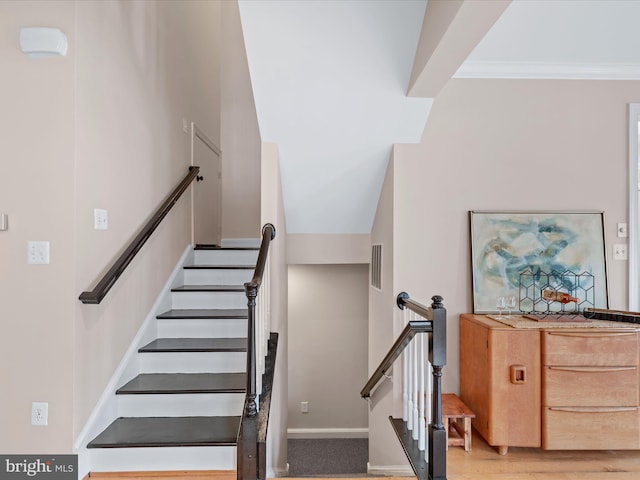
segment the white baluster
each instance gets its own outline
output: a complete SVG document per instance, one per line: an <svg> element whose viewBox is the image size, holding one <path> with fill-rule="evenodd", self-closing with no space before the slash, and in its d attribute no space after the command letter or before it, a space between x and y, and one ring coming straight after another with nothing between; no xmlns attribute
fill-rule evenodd
<svg viewBox="0 0 640 480"><path fill-rule="evenodd" d="M413 342L411 342L407 348L409 368L408 380L408 394L409 398L408 405L408 414L407 429L411 431L413 428L414 423L413 422L414 419L413 414L413 394L414 384L413 382L414 378L413 374L414 368Z"/></svg>
<svg viewBox="0 0 640 480"><path fill-rule="evenodd" d="M413 393L412 391L413 399L413 427L412 437L414 440L418 440L419 434L419 412L418 408L419 400L418 396L419 392L418 375L419 377L419 346L416 338L412 341L413 349L413 361L414 365L413 376Z"/></svg>
<svg viewBox="0 0 640 480"><path fill-rule="evenodd" d="M403 418L404 422L408 422L409 418L409 354L406 348L402 353L403 359ZM407 311L406 307L402 312L402 321L403 329L407 322Z"/></svg>
<svg viewBox="0 0 640 480"><path fill-rule="evenodd" d="M425 357L425 334L423 333L419 335L419 423L418 427L419 433L419 450L424 451L426 447L426 428L425 405L425 369L427 371Z"/></svg>

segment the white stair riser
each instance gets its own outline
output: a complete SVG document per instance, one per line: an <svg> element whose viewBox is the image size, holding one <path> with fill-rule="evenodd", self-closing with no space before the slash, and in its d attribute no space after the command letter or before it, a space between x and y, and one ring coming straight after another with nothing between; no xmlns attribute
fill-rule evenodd
<svg viewBox="0 0 640 480"><path fill-rule="evenodd" d="M246 282L250 281L253 276L254 269L184 269L184 285L242 285Z"/></svg>
<svg viewBox="0 0 640 480"><path fill-rule="evenodd" d="M191 319L169 320L164 319L157 322L158 334L158 338L243 338L247 336L247 319Z"/></svg>
<svg viewBox="0 0 640 480"><path fill-rule="evenodd" d="M172 292L172 309L241 309L247 307L247 298L245 292Z"/></svg>
<svg viewBox="0 0 640 480"><path fill-rule="evenodd" d="M255 250L196 250L194 260L195 264L200 265L256 265L259 251Z"/></svg>
<svg viewBox="0 0 640 480"><path fill-rule="evenodd" d="M161 471L184 470L236 470L236 446L217 446L215 447L173 447L151 448L108 448L90 449L91 471L97 472L120 471Z"/></svg>
<svg viewBox="0 0 640 480"><path fill-rule="evenodd" d="M118 417L145 417L149 416L156 417L199 416L241 416L245 393L213 393L211 394L147 394L117 395L118 411Z"/></svg>
<svg viewBox="0 0 640 480"><path fill-rule="evenodd" d="M246 371L246 352L160 352L158 353L148 353L140 354L140 373L233 373Z"/></svg>

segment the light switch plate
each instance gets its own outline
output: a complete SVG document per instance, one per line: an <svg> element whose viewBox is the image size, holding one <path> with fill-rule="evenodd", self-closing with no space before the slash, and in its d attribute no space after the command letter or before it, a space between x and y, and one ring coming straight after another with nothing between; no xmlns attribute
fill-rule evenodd
<svg viewBox="0 0 640 480"><path fill-rule="evenodd" d="M4 231L8 230L8 218L7 214L0 214L0 231Z"/></svg>
<svg viewBox="0 0 640 480"><path fill-rule="evenodd" d="M628 237L628 230L627 223L618 223L617 226L617 237L620 238L624 238Z"/></svg>

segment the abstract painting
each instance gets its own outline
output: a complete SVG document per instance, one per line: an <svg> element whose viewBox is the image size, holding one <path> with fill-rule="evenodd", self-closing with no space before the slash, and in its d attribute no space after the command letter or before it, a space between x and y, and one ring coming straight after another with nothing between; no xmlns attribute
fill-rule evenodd
<svg viewBox="0 0 640 480"><path fill-rule="evenodd" d="M562 278L565 283L553 286L554 291L575 292L567 279L584 274L593 278L589 305L598 308L608 308L608 304L603 212L510 212L470 211L473 308L474 313L495 313L497 297L513 295L521 297L521 276L541 276L545 278ZM568 271L571 275L562 275Z"/></svg>

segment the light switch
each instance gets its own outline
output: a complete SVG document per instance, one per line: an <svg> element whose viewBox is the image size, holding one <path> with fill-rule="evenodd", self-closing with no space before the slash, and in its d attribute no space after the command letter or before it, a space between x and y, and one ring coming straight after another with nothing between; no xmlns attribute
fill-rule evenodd
<svg viewBox="0 0 640 480"><path fill-rule="evenodd" d="M8 218L7 214L0 214L0 231L4 231L8 230Z"/></svg>
<svg viewBox="0 0 640 480"><path fill-rule="evenodd" d="M617 226L617 237L620 238L624 238L628 237L628 234L627 223L618 223Z"/></svg>

